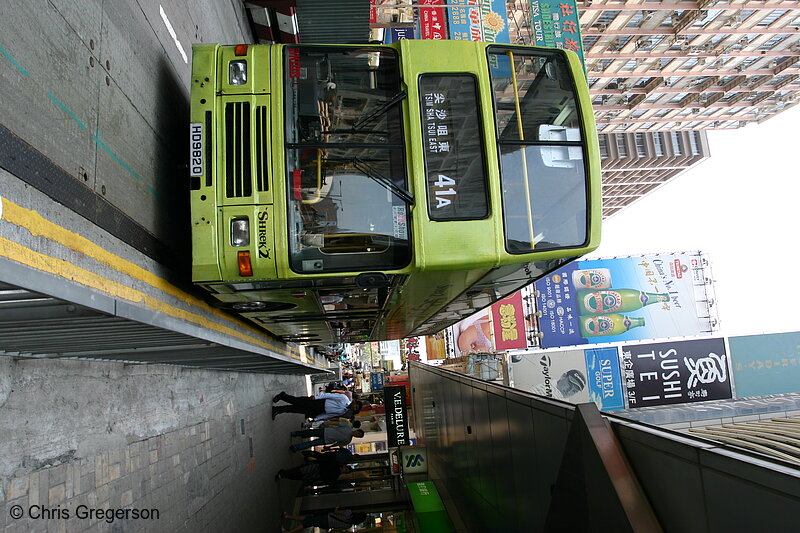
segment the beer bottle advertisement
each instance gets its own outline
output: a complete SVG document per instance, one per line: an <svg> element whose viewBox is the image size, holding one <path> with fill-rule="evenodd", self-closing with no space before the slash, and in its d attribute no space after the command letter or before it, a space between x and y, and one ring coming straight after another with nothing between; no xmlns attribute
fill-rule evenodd
<svg viewBox="0 0 800 533"><path fill-rule="evenodd" d="M660 254L579 261L563 265L535 282L534 293L542 348L622 341L657 339L680 336L711 335L718 327L714 315L709 258L699 252Z"/></svg>

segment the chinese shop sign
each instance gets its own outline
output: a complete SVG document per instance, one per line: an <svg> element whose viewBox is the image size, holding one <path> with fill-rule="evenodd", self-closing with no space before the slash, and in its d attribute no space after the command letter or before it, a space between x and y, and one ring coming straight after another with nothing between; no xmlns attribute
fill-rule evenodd
<svg viewBox="0 0 800 533"><path fill-rule="evenodd" d="M445 4L444 0L420 0L417 2L419 13L420 35L422 39L447 39L447 19L444 7L424 7L427 6L441 6Z"/></svg>
<svg viewBox="0 0 800 533"><path fill-rule="evenodd" d="M534 45L538 46L563 49L572 51L578 54L585 69L585 61L580 30L579 14L575 0L556 1L550 0L531 0L530 14Z"/></svg>

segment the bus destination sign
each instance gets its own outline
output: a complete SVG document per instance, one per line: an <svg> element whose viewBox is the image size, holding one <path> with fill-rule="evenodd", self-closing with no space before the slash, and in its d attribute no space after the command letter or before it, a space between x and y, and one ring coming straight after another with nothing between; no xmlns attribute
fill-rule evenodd
<svg viewBox="0 0 800 533"><path fill-rule="evenodd" d="M428 197L428 210L431 220L470 220L485 218L488 214L488 202L484 164L485 157L480 134L481 130L475 77L468 75L425 75L420 80L423 137Z"/></svg>

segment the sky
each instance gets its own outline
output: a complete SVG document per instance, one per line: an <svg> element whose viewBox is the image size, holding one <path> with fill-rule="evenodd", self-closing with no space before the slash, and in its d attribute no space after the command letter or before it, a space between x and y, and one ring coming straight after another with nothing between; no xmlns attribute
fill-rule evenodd
<svg viewBox="0 0 800 533"><path fill-rule="evenodd" d="M699 250L708 253L722 335L732 335L800 331L800 274L793 271L800 266L800 138L800 104L760 124L751 124L740 129L708 132L711 157L605 221L600 248L588 258Z"/></svg>

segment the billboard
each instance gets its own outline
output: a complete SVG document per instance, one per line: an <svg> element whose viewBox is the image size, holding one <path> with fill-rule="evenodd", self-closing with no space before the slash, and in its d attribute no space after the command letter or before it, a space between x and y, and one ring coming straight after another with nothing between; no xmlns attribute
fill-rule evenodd
<svg viewBox="0 0 800 533"><path fill-rule="evenodd" d="M615 410L624 408L618 353L616 348L600 348L542 352L530 352L524 355L515 355L512 359L512 373L515 388L550 398L566 401L573 404L584 403L590 401L594 402L600 410Z"/></svg>
<svg viewBox="0 0 800 533"><path fill-rule="evenodd" d="M710 313L706 291L709 276L706 276L707 262L699 252L693 252L579 261L567 264L535 282L537 310L541 313L539 320L539 329L542 336L541 347L546 348L595 343L652 339L709 334L715 328L715 321Z"/></svg>
<svg viewBox="0 0 800 533"><path fill-rule="evenodd" d="M730 356L736 385L736 397L741 398L755 396L800 392L800 332L729 337Z"/></svg>
<svg viewBox="0 0 800 533"><path fill-rule="evenodd" d="M486 308L457 323L451 327L453 341L452 348L454 353L450 356L458 357L472 353L479 353L496 352L495 337L493 328L490 308Z"/></svg>
<svg viewBox="0 0 800 533"><path fill-rule="evenodd" d="M624 345L622 349L622 368L627 397L628 407L635 408L691 402L697 402L732 398L730 367L723 338L704 339L646 344Z"/></svg>
<svg viewBox="0 0 800 533"><path fill-rule="evenodd" d="M527 347L526 333L525 328L525 319L521 292L517 291L511 295L496 302L491 306L492 328L496 335L494 340L496 349L500 350L517 349L523 349Z"/></svg>
<svg viewBox="0 0 800 533"><path fill-rule="evenodd" d="M479 1L481 0L446 0L449 7L448 20L449 35L451 39L506 43L510 43L510 35L508 30L505 0Z"/></svg>
<svg viewBox="0 0 800 533"><path fill-rule="evenodd" d="M618 352L616 347L606 347L602 348L584 349L584 358L586 363L587 377L589 389L589 400L595 403L599 409L608 411L621 409L625 408L624 396L621 378L621 371Z"/></svg>

